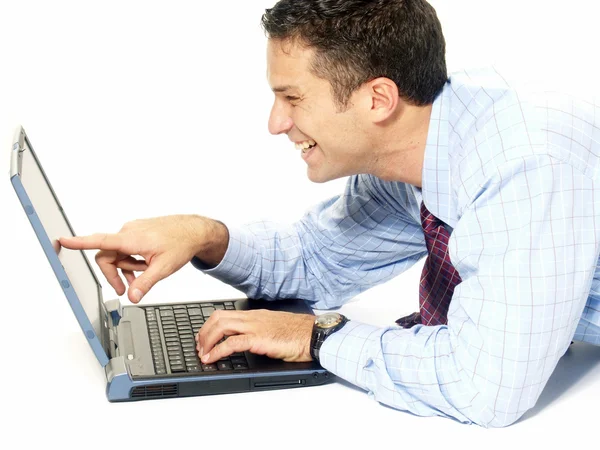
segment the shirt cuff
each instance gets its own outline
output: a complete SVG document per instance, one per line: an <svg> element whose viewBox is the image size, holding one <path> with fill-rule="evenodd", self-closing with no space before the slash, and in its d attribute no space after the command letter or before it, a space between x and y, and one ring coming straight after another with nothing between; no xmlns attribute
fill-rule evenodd
<svg viewBox="0 0 600 450"><path fill-rule="evenodd" d="M383 328L350 320L344 327L327 337L319 350L319 358L321 366L330 372L356 385L364 388L366 386L365 371L373 362L374 358L381 352L381 335L391 328Z"/></svg>
<svg viewBox="0 0 600 450"><path fill-rule="evenodd" d="M196 257L192 258L191 263L195 268L224 282L231 285L237 285L243 283L249 277L256 262L257 256L256 248L254 244L254 235L240 228L228 228L229 234L229 241L227 249L223 258L219 264L213 268L210 268Z"/></svg>

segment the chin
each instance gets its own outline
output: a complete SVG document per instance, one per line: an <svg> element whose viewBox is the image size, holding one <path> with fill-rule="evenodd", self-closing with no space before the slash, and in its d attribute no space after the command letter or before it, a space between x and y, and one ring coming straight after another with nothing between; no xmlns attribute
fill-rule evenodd
<svg viewBox="0 0 600 450"><path fill-rule="evenodd" d="M323 183L329 180L327 179L329 178L325 178L320 174L314 172L309 169L308 171L307 169L307 176L310 181L314 183Z"/></svg>
<svg viewBox="0 0 600 450"><path fill-rule="evenodd" d="M310 181L316 183L323 183L337 179L342 177L344 175L338 175L322 173L308 168L307 171L307 176Z"/></svg>

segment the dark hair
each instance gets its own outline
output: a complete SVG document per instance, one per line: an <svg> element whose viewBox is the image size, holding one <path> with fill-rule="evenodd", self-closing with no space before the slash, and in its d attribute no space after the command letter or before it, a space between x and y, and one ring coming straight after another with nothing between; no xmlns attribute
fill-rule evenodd
<svg viewBox="0 0 600 450"><path fill-rule="evenodd" d="M433 103L448 79L445 58L445 42L441 26L433 7L424 0L281 0L272 8L266 10L262 17L262 25L269 39L288 41L316 49L310 68L315 75L330 82L334 98L340 108L346 108L352 93L364 83L380 76L389 78L395 82L402 98L414 105L421 106Z"/></svg>

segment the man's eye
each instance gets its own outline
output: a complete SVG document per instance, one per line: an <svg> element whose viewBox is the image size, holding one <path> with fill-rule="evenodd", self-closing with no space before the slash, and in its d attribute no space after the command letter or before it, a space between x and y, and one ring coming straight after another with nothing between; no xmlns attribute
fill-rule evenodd
<svg viewBox="0 0 600 450"><path fill-rule="evenodd" d="M300 99L298 97L290 96L285 96L286 100L292 103L295 102L296 102Z"/></svg>

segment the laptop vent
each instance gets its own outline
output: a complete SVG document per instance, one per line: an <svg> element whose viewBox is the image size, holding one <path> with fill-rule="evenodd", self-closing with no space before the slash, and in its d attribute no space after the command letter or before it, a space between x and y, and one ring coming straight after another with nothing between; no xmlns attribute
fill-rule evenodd
<svg viewBox="0 0 600 450"><path fill-rule="evenodd" d="M132 399L136 398L138 399L151 398L178 397L178 384L157 384L155 385L139 386L132 389L131 395Z"/></svg>

